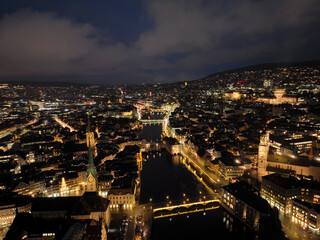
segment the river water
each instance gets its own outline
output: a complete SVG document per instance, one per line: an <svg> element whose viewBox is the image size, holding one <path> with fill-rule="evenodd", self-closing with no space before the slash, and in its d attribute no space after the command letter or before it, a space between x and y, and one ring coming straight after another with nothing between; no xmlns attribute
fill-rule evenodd
<svg viewBox="0 0 320 240"><path fill-rule="evenodd" d="M202 195L210 193L183 164L178 156L173 157L164 150L160 152L151 153L144 155L145 161L141 175L141 183L140 204L148 203L150 200L154 203L175 201L179 200L184 201L188 199L201 198ZM205 212L201 212L153 220L151 240L160 239L228 239L256 239L256 235L239 221L234 218L221 207L218 209L210 210ZM161 124L156 125L145 125L140 137L150 141L156 141L160 139L161 135Z"/></svg>

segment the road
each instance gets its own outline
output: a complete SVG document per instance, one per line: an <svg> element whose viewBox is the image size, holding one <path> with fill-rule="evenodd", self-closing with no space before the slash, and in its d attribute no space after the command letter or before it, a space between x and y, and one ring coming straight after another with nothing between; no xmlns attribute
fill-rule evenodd
<svg viewBox="0 0 320 240"><path fill-rule="evenodd" d="M54 117L54 120L58 123L64 128L66 128L66 127L70 129L70 133L71 132L75 131L75 129L66 123L61 120L57 117Z"/></svg>
<svg viewBox="0 0 320 240"><path fill-rule="evenodd" d="M215 188L218 187L220 187L229 184L229 182L208 169L204 166L203 161L198 156L198 159L196 159L195 154L194 154L190 151L184 148L182 148L181 151L181 155L189 160L197 169L211 181Z"/></svg>
<svg viewBox="0 0 320 240"><path fill-rule="evenodd" d="M137 218L133 217L129 219L128 228L127 233L125 239L128 240L134 240L135 235L135 231L134 233L136 223L135 220Z"/></svg>
<svg viewBox="0 0 320 240"><path fill-rule="evenodd" d="M139 239L146 240L150 238L151 231L152 227L152 220L153 216L152 207L151 203L149 204L135 206L132 210L116 210L113 212L111 212L112 216L112 220L110 228L116 230L107 235L112 239L130 240ZM126 215L129 218L126 232L121 232L120 229L122 229L123 223ZM135 235L135 229L137 225L142 228L142 232L140 237ZM142 218L141 222L137 222L137 218L141 214Z"/></svg>
<svg viewBox="0 0 320 240"><path fill-rule="evenodd" d="M279 218L280 218L283 230L288 238L288 239L293 240L309 239L310 240L319 240L320 238L320 236L314 234L309 231L303 229L296 224L292 222L291 223L290 217L280 214Z"/></svg>
<svg viewBox="0 0 320 240"><path fill-rule="evenodd" d="M37 122L38 120L38 118L35 118L31 120L28 123L24 124L14 125L14 126L7 129L1 131L0 134L0 139L7 136L18 129L23 129L30 125L31 125Z"/></svg>

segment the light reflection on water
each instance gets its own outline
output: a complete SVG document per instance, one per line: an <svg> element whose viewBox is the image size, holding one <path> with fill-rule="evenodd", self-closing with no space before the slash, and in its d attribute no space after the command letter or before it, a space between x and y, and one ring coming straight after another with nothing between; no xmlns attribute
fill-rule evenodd
<svg viewBox="0 0 320 240"><path fill-rule="evenodd" d="M182 163L179 156L172 156L165 151L146 154L144 156L145 160L141 174L141 185L140 204L149 202L151 197L153 202L165 202L168 196L169 201L178 199L182 201L194 197L198 197L200 192L205 195L209 192ZM153 221L152 234L151 240L160 239L219 239L223 238L224 240L233 239L256 239L255 235L251 230L246 228L243 224L229 214L221 207L218 209L167 218L160 218ZM154 141L160 138L162 125L145 125L140 137Z"/></svg>
<svg viewBox="0 0 320 240"><path fill-rule="evenodd" d="M170 218L161 218L153 220L151 240L166 239L220 239L229 240L233 239L242 240L252 240L256 239L256 235L251 230L246 228L243 224L229 214L220 207L219 209L210 210L205 212L206 214L199 212L186 215L175 216Z"/></svg>
<svg viewBox="0 0 320 240"><path fill-rule="evenodd" d="M208 194L207 189L200 183L198 181L194 175L182 164L179 156L174 156L173 158L165 151L144 155L145 161L143 167L141 174L141 183L140 204L147 203L151 197L154 202L161 202L165 201L167 195L172 200L183 199L188 197L193 198L198 197L200 192L204 195ZM183 193L186 196L183 198Z"/></svg>

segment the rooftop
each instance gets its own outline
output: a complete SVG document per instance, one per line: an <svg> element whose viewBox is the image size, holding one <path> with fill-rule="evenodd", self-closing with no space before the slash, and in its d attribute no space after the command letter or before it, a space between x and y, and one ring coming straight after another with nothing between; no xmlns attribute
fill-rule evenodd
<svg viewBox="0 0 320 240"><path fill-rule="evenodd" d="M267 180L275 183L281 187L287 189L291 189L295 188L300 187L300 185L299 181L296 177L285 175L280 174L278 173L275 173L262 177L262 182L265 180Z"/></svg>
<svg viewBox="0 0 320 240"><path fill-rule="evenodd" d="M253 192L255 192L255 189L248 183L244 181L240 181L223 187L223 189L224 189L233 195L261 213L263 213L267 214L271 211L271 207L269 206L268 202Z"/></svg>
<svg viewBox="0 0 320 240"><path fill-rule="evenodd" d="M271 154L269 152L268 157L268 161L273 162L277 162L287 164L303 166L313 166L320 167L320 161L313 160L309 160L309 158L308 157L294 156L287 156L283 155Z"/></svg>

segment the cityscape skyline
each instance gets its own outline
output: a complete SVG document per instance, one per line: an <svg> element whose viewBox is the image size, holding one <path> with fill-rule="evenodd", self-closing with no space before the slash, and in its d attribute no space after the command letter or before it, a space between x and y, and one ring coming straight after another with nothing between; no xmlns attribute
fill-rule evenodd
<svg viewBox="0 0 320 240"><path fill-rule="evenodd" d="M89 1L83 0L54 1L32 0L2 0L0 4L0 240L161 240L165 239L284 240L320 240L320 47L320 11L318 0L128 0Z"/></svg>
<svg viewBox="0 0 320 240"><path fill-rule="evenodd" d="M36 237L43 240L72 238L84 240L93 236L98 240L113 239L205 239L213 235L230 239L276 239L281 240L320 239L320 144L320 104L320 62L312 62L298 65L250 68L230 71L212 75L197 81L123 86L67 85L47 85L8 83L0 83L0 239L25 239Z"/></svg>

